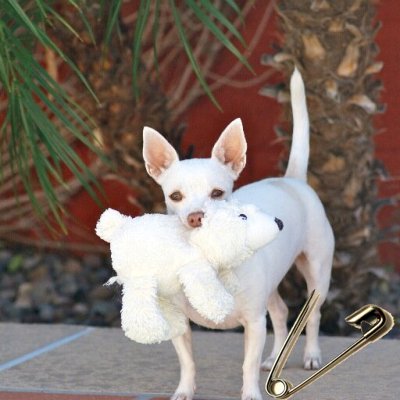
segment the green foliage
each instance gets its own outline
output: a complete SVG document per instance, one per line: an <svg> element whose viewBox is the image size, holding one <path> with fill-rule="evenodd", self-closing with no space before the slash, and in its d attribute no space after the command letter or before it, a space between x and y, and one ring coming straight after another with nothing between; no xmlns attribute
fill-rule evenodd
<svg viewBox="0 0 400 400"><path fill-rule="evenodd" d="M108 13L104 38L104 45L108 46L109 45L112 34L115 29L119 29L118 23L118 19L120 14L120 10L123 2L123 0L100 0L100 6L101 12L99 13L103 16Z"/></svg>
<svg viewBox="0 0 400 400"><path fill-rule="evenodd" d="M91 184L96 182L93 174L72 148L70 144L60 131L60 127L101 157L99 151L90 139L92 135L94 124L82 109L48 73L36 59L34 54L38 44L50 49L63 59L78 76L89 91L95 96L85 78L74 64L51 39L46 33L46 28L54 18L63 22L64 26L77 34L52 7L53 2L40 0L30 1L3 0L0 12L0 82L6 94L8 106L0 129L2 150L1 154L8 154L10 167L13 171L17 172L36 212L44 219L46 215L39 200L38 187L43 191L49 207L59 226L64 227L62 218L63 210L56 193L55 184L67 186L62 171L61 165L65 165L81 183L93 198L98 200ZM74 7L78 7L75 1L69 0ZM1 160L3 168L6 160ZM29 160L33 161L33 170ZM18 197L18 187L15 192Z"/></svg>
<svg viewBox="0 0 400 400"><path fill-rule="evenodd" d="M190 10L196 19L204 25L215 37L220 42L238 59L251 71L254 72L246 59L232 42L229 38L228 33L232 34L241 44L245 46L243 38L233 23L225 16L221 10L221 6L217 7L214 2L207 0L198 1L194 0L185 0L184 6L178 6L175 0L168 0L174 23L177 29L179 40L183 47L195 74L203 89L215 105L220 108L205 79L198 61L195 56L188 36L185 27L183 16L184 11ZM153 5L155 9L153 24L153 46L156 63L157 61L157 37L159 18L159 8L162 0L142 0L140 3L136 22L133 49L133 84L135 93L137 97L139 96L138 85L138 81L141 51L141 44L144 30L148 22L150 14L150 6ZM240 9L234 0L227 0L221 4L227 3L240 17L241 12ZM223 26L227 32L226 34L220 26Z"/></svg>
<svg viewBox="0 0 400 400"><path fill-rule="evenodd" d="M91 95L97 100L88 82L75 64L52 39L49 32L54 24L67 30L80 40L80 34L57 10L57 0L1 0L0 15L0 87L5 94L7 105L0 127L0 180L4 179L4 168L11 170L19 179L37 214L47 221L48 208L60 227L64 227L63 220L63 207L58 197L57 187L68 188L63 166L67 167L96 201L97 197L94 189L97 185L95 177L71 146L71 142L79 141L100 157L104 157L94 143L93 132L95 124L79 105L47 71L37 59L38 48L50 50L62 60L77 76ZM134 93L139 97L139 77L143 35L149 22L153 20L151 29L155 63L157 68L157 41L161 39L159 33L160 7L169 6L179 40L201 85L214 104L219 107L202 73L201 65L194 54L188 32L188 21L183 17L190 11L191 21L195 20L207 27L217 41L221 43L251 71L250 65L230 39L232 37L245 44L241 34L223 11L228 9L232 15L241 17L241 9L234 0L224 0L218 6L211 0L187 0L180 2L173 0L140 0L134 30L132 68ZM106 21L101 43L96 43L99 49L109 46L114 34L119 32L119 20L123 0L98 0L99 17ZM89 21L88 7L94 4L85 0L64 0L73 9L83 24L91 41L95 43L95 36ZM14 193L17 198L22 194L19 184L14 183Z"/></svg>

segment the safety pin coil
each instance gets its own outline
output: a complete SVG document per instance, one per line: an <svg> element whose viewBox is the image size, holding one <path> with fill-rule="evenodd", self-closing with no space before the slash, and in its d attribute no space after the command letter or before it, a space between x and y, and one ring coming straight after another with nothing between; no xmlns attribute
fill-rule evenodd
<svg viewBox="0 0 400 400"><path fill-rule="evenodd" d="M359 350L384 336L391 330L394 325L394 320L392 315L387 311L377 306L372 304L364 306L347 317L345 321L352 326L361 330L363 336L357 341L319 370L302 382L295 386L287 380L279 377L296 343L308 320L310 314L315 307L319 296L315 291L313 291L301 311L288 335L285 342L272 367L266 382L265 389L270 396L281 399L286 399L310 384L331 370Z"/></svg>

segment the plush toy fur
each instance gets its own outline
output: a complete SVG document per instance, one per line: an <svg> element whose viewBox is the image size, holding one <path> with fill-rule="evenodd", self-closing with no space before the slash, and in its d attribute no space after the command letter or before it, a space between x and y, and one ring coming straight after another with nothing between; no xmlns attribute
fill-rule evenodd
<svg viewBox="0 0 400 400"><path fill-rule="evenodd" d="M221 323L234 308L234 300L232 294L237 288L237 281L232 270L255 251L275 238L281 227L273 218L259 211L253 206L243 206L236 202L219 202L208 203L201 227L190 230L183 225L177 216L158 214L148 214L134 218L120 214L117 210L109 209L102 214L96 226L96 234L110 244L113 267L117 273L117 277L110 279L110 283L117 282L123 285L123 301L121 313L122 327L127 337L141 343L153 343L173 338L183 333L186 329L186 319L182 311L175 306L172 300L182 289L191 305L204 317L216 323ZM226 287L220 282L219 274Z"/></svg>

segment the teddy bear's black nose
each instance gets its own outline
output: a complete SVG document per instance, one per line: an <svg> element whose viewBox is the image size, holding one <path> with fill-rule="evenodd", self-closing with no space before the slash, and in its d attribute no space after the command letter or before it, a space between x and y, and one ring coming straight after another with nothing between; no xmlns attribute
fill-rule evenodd
<svg viewBox="0 0 400 400"><path fill-rule="evenodd" d="M283 229L284 225L282 221L280 219L276 218L275 217L275 221L278 226L279 230L281 231Z"/></svg>

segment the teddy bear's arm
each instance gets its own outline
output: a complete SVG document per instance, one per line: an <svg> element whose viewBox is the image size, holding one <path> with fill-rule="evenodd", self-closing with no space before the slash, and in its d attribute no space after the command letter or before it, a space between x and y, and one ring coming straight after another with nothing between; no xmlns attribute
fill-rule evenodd
<svg viewBox="0 0 400 400"><path fill-rule="evenodd" d="M209 263L205 261L198 261L186 265L178 271L178 277L187 298L194 308L204 317L218 324L224 321L225 317L233 310L234 304L234 299L226 290L218 278L215 271Z"/></svg>
<svg viewBox="0 0 400 400"><path fill-rule="evenodd" d="M121 324L126 336L140 343L156 343L161 341L170 339L170 328L161 311L159 306L157 294L157 284L154 278L147 277L145 278L137 278L131 281L124 282L123 287L121 318Z"/></svg>

